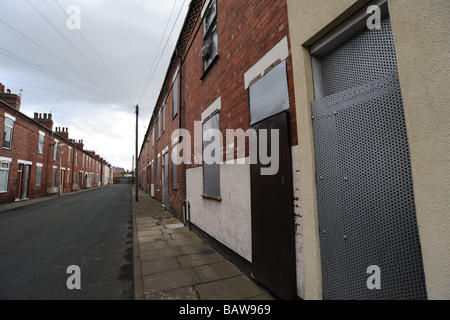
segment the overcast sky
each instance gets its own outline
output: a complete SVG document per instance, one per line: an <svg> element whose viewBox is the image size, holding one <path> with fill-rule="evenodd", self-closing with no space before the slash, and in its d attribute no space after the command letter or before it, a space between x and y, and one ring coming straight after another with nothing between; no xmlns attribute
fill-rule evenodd
<svg viewBox="0 0 450 320"><path fill-rule="evenodd" d="M141 110L139 132L139 149L145 133L171 57L189 5L188 0L0 0L0 82L17 94L23 89L21 111L32 118L35 112L52 113L55 127L69 127L69 139L84 139L85 149L95 151L113 165L130 169L135 147L135 105L139 103ZM66 11L73 4L80 9L80 29L69 29L67 25L68 15L75 22L74 11ZM146 81L154 71L154 75L146 92ZM166 50L160 55L167 42ZM154 70L161 55L161 60Z"/></svg>

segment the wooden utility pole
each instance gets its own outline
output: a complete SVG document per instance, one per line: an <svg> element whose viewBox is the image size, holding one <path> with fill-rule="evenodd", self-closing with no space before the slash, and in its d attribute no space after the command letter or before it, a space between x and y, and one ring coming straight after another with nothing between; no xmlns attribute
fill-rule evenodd
<svg viewBox="0 0 450 320"><path fill-rule="evenodd" d="M139 167L138 148L138 121L139 111L139 107L140 106L136 105L136 145L135 156L136 162L135 160L136 165L135 172L135 190L136 196L135 194L136 199L135 199L137 203L139 200L138 195L139 175Z"/></svg>

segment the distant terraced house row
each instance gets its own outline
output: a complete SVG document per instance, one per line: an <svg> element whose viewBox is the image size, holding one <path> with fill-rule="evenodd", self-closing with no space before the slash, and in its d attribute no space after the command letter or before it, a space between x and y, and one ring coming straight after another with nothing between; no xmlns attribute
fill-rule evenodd
<svg viewBox="0 0 450 320"><path fill-rule="evenodd" d="M57 127L53 132L53 121L51 113L35 113L32 119L20 111L21 97L8 91L5 93L4 85L0 84L0 130L4 132L0 156L1 165L0 176L0 204L5 203L30 199L47 195L70 192L85 188L97 187L113 183L113 169L109 163L93 151L84 150L83 140L75 140L69 139L68 128Z"/></svg>

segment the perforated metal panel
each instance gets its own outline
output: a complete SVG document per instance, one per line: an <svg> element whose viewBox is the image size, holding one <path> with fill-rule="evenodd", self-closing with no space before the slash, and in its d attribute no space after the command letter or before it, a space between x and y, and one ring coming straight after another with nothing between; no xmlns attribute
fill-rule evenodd
<svg viewBox="0 0 450 320"><path fill-rule="evenodd" d="M289 98L286 66L286 62L285 60L260 79L250 87L250 111L251 125L255 124L265 119L289 109Z"/></svg>
<svg viewBox="0 0 450 320"><path fill-rule="evenodd" d="M367 30L360 33L345 44L337 48L330 54L321 58L322 78L323 89L325 96L339 92L368 82L390 74L397 71L396 55L389 17L388 16L382 20L381 29Z"/></svg>
<svg viewBox="0 0 450 320"><path fill-rule="evenodd" d="M323 77L329 80L329 91L340 90L335 93L314 101L312 107L317 177L317 198L318 202L323 288L323 299L427 299L420 243L417 225L410 162L410 156L399 79L395 71L388 74L389 66L383 67L383 73L378 68L386 58L375 55L365 65L370 70L362 71L357 63L354 69L341 69L338 73L334 67L331 75L323 69ZM366 273L368 268L375 265L381 268L381 290L369 289L366 282L371 275ZM357 85L363 72L379 76ZM378 46L389 48L393 45L379 40L372 46L365 46L369 51ZM328 62L339 63L339 58L328 56ZM347 73L349 81L345 84L339 83ZM336 51L337 56L347 49L341 48ZM360 55L371 56L366 51ZM390 28L381 32L390 33Z"/></svg>

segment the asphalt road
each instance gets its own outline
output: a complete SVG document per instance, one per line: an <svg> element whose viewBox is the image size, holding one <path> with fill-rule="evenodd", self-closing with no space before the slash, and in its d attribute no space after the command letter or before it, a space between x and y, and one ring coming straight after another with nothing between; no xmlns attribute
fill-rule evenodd
<svg viewBox="0 0 450 320"><path fill-rule="evenodd" d="M90 191L75 194L7 212L0 213L0 299L39 300L115 300L133 299L132 254L131 189L129 185L114 185ZM69 290L66 283L69 278L75 274L67 273L67 267L75 265L80 268L80 278L81 290Z"/></svg>

